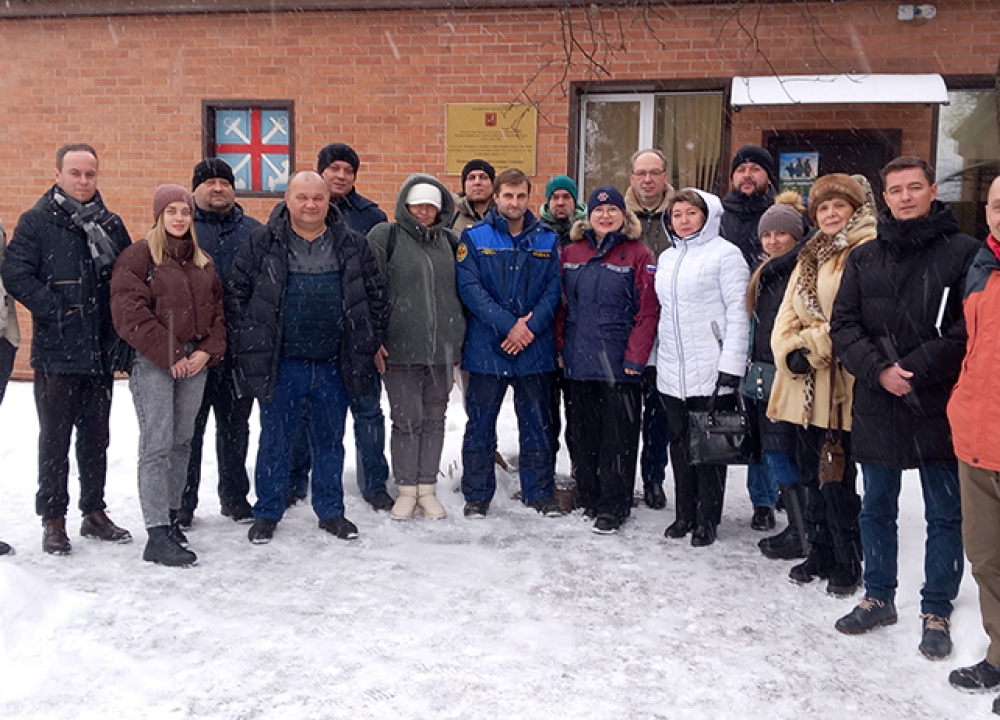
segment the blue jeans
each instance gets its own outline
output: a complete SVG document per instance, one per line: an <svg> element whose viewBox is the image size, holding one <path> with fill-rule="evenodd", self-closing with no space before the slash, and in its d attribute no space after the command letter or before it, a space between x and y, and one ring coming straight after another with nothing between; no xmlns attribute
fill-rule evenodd
<svg viewBox="0 0 1000 720"><path fill-rule="evenodd" d="M765 464L748 466L747 481L747 488L753 508L762 507L774 508L777 502L779 488L777 483Z"/></svg>
<svg viewBox="0 0 1000 720"><path fill-rule="evenodd" d="M950 617L953 599L957 596L963 573L962 517L958 474L956 465L923 467L919 469L924 502L927 527L924 570L925 583L922 589L921 612ZM865 562L864 577L867 596L887 602L894 600L897 583L898 537L897 533L898 499L901 488L901 471L874 465L863 464L864 494L859 521Z"/></svg>
<svg viewBox="0 0 1000 720"><path fill-rule="evenodd" d="M777 487L795 484L800 481L799 469L794 455L772 451L764 451L763 456L763 465L770 479ZM753 498L753 490L751 490L751 498ZM748 477L748 488L750 487Z"/></svg>
<svg viewBox="0 0 1000 720"><path fill-rule="evenodd" d="M386 490L389 468L384 452L385 442L385 421L381 406L381 380L376 374L371 380L369 391L359 400L348 399L354 421L356 456L356 480L363 497L370 501L376 493ZM305 497L308 487L309 474L312 462L310 452L311 442L309 438L309 402L305 401L303 413L292 447L290 486L298 497Z"/></svg>
<svg viewBox="0 0 1000 720"><path fill-rule="evenodd" d="M491 501L495 493L496 483L494 464L496 447L496 423L508 385L513 386L515 409L518 421L520 445L519 472L523 503L531 504L545 497L552 497L554 490L554 463L549 426L549 392L550 372L518 377L507 377L470 373L466 397L467 421L462 450L463 465L462 490L467 501Z"/></svg>
<svg viewBox="0 0 1000 720"><path fill-rule="evenodd" d="M655 367L647 366L643 372L642 383L642 423L641 427L642 445L640 460L640 473L643 484L657 484L663 486L668 459L669 444L671 439L666 410L656 385L657 375Z"/></svg>
<svg viewBox="0 0 1000 720"><path fill-rule="evenodd" d="M254 509L254 518L281 521L288 493L290 449L302 412L303 399L309 398L310 403L309 437L313 462L311 504L320 522L344 514L342 476L344 454L343 437L349 398L339 373L339 363L285 358L280 361L273 398L270 402L260 402L261 431L255 473L257 500Z"/></svg>

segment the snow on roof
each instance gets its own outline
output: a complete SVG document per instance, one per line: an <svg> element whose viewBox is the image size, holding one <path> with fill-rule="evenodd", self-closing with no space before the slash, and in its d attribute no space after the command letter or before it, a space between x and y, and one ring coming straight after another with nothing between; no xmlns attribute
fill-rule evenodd
<svg viewBox="0 0 1000 720"><path fill-rule="evenodd" d="M732 107L803 104L908 103L927 103L948 104L947 86L939 74L896 75L886 74L853 75L840 74L835 75L810 75L733 77L731 89L731 103Z"/></svg>

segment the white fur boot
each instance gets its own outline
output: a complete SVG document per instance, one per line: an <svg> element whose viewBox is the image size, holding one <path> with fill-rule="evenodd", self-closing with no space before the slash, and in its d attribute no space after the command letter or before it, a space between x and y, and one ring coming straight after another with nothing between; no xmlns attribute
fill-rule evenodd
<svg viewBox="0 0 1000 720"><path fill-rule="evenodd" d="M418 495L417 502L425 517L437 520L446 518L447 515L445 509L436 496L436 484L419 484L417 492Z"/></svg>
<svg viewBox="0 0 1000 720"><path fill-rule="evenodd" d="M392 519L403 521L412 519L414 511L418 503L417 490L417 486L411 485L399 485L397 498L391 510L390 515Z"/></svg>

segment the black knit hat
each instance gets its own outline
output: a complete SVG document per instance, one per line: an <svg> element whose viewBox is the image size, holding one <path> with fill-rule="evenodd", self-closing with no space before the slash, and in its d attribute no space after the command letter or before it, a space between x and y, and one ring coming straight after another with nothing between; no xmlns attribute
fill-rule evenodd
<svg viewBox="0 0 1000 720"><path fill-rule="evenodd" d="M197 164L193 172L192 185L192 191L205 181L215 178L220 178L228 181L231 186L235 187L235 180L233 172L228 163L219 158L206 158Z"/></svg>
<svg viewBox="0 0 1000 720"><path fill-rule="evenodd" d="M317 171L320 175L328 166L334 162L339 161L347 162L352 168L355 173L357 173L360 165L359 155L348 145L343 143L332 143L321 149L318 155Z"/></svg>
<svg viewBox="0 0 1000 720"><path fill-rule="evenodd" d="M777 188L778 183L773 156L766 150L758 146L748 144L742 147L735 155L732 162L730 176L734 173L739 165L748 162L754 163L765 169L772 187Z"/></svg>
<svg viewBox="0 0 1000 720"><path fill-rule="evenodd" d="M485 160L479 159L473 159L468 162L462 170L461 179L463 190L468 175L473 171L479 170L485 172L489 177L491 181L495 181L496 173L494 168L490 163Z"/></svg>

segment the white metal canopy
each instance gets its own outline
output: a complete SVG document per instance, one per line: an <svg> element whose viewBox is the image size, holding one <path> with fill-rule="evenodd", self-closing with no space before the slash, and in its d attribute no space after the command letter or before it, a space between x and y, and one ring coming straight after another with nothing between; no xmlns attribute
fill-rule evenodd
<svg viewBox="0 0 1000 720"><path fill-rule="evenodd" d="M947 88L942 77L937 74L894 75L890 74L840 75L813 75L733 77L731 91L731 103L732 107L809 104L902 103L921 103L948 104Z"/></svg>

